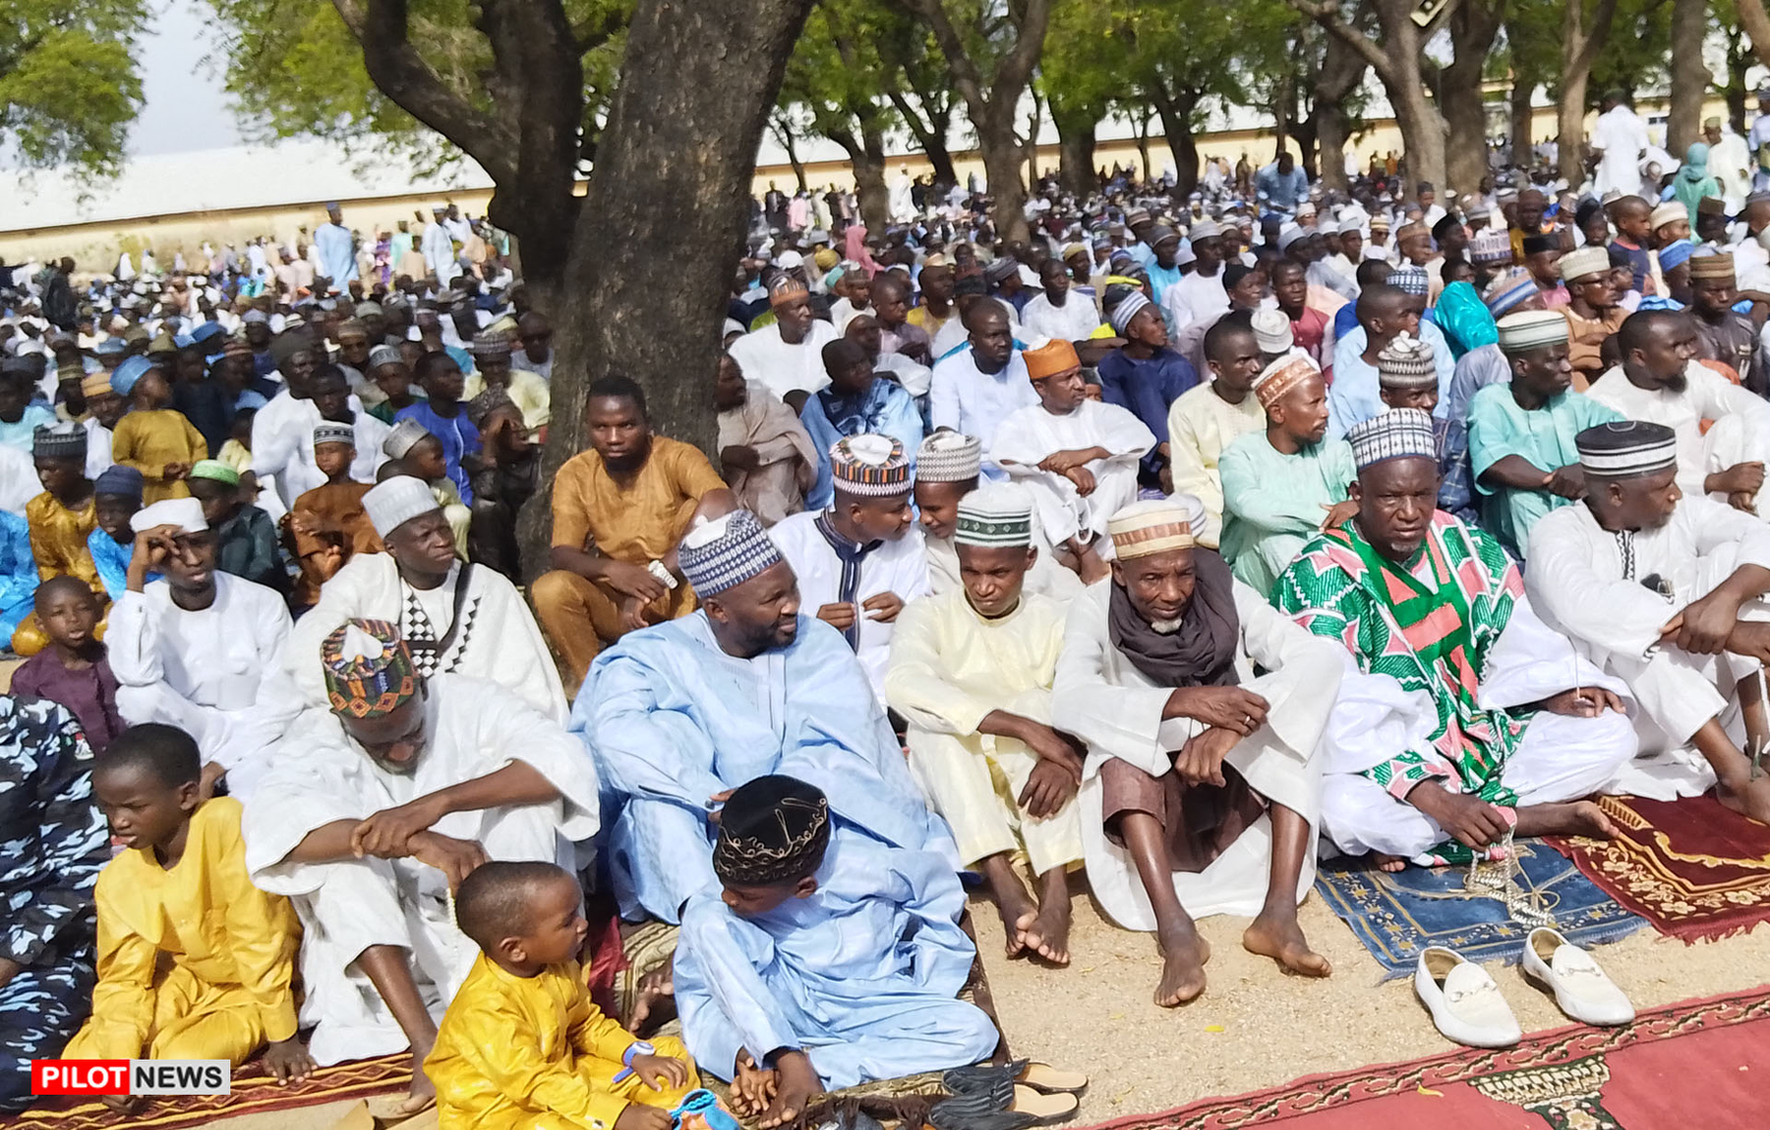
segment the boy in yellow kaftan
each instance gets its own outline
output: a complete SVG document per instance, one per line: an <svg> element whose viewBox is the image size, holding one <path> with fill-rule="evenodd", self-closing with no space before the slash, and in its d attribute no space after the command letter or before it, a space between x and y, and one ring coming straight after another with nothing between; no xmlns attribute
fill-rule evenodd
<svg viewBox="0 0 1770 1130"><path fill-rule="evenodd" d="M549 863L490 862L479 865L462 883L456 895L456 922L483 950L445 1014L424 1069L437 1090L440 1130L670 1130L670 1112L698 1083L698 1073L680 1040L660 1037L655 1045L637 1039L592 1003L576 958L589 928L581 912L582 894L574 877Z"/></svg>
<svg viewBox="0 0 1770 1130"><path fill-rule="evenodd" d="M296 1033L296 1004L290 984L301 931L288 900L256 889L248 878L240 829L240 802L226 797L201 800L199 747L185 731L157 723L128 728L112 742L93 773L93 788L113 834L129 847L102 870L97 883L98 953L92 1017L63 1052L64 1057L98 1059L227 1059L238 1065L269 1044L265 1064L280 1081L301 1079L314 1067ZM162 952L170 956L168 973L156 978ZM129 1099L110 1104L127 1108Z"/></svg>

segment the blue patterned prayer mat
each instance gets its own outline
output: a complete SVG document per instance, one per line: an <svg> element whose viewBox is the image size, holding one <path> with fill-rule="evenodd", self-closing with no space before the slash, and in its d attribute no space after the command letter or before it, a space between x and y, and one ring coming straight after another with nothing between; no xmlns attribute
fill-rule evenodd
<svg viewBox="0 0 1770 1130"><path fill-rule="evenodd" d="M1365 857L1339 857L1321 862L1315 885L1316 892L1351 929L1385 971L1385 981L1413 973L1420 950L1433 945L1448 947L1477 963L1499 960L1512 965L1520 960L1530 927L1510 919L1503 903L1496 898L1478 896L1464 889L1467 866L1424 868L1411 865L1396 873L1381 872ZM1540 904L1553 915L1553 926L1575 944L1587 947L1619 940L1647 924L1644 919L1627 912L1579 871L1568 858L1535 839L1516 842L1523 872L1514 880L1524 891L1540 895Z"/></svg>

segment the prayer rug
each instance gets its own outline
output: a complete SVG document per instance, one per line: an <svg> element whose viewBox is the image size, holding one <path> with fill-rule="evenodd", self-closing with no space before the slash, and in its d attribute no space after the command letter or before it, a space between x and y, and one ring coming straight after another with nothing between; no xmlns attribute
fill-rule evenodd
<svg viewBox="0 0 1770 1130"><path fill-rule="evenodd" d="M1285 1130L1359 1130L1387 1126L1458 1130L1661 1130L1697 1125L1706 1130L1756 1130L1770 1124L1770 1092L1756 1076L1770 1056L1770 992L1759 991L1677 1004L1643 1012L1634 1024L1619 1029L1562 1028L1528 1036L1516 1047L1497 1051L1464 1049L1421 1060L1311 1076L1277 1088L1229 1098L1212 1098L1160 1114L1128 1116L1090 1130L1221 1130L1282 1124Z"/></svg>
<svg viewBox="0 0 1770 1130"><path fill-rule="evenodd" d="M1633 797L1603 797L1599 803L1622 833L1610 842L1579 838L1553 838L1548 843L1571 858L1582 872L1628 910L1643 917L1659 932L1691 944L1747 931L1770 918L1770 827L1724 808L1709 795L1669 803Z"/></svg>
<svg viewBox="0 0 1770 1130"><path fill-rule="evenodd" d="M154 1100L150 1107L138 1115L118 1115L94 1100L46 1099L19 1116L0 1119L0 1128L7 1130L194 1130L228 1118L287 1110L404 1091L410 1085L409 1056L404 1053L320 1068L304 1082L279 1087L256 1061L236 1069L228 1096L182 1096Z"/></svg>
<svg viewBox="0 0 1770 1130"><path fill-rule="evenodd" d="M1339 857L1319 864L1315 889L1330 908L1346 923L1384 970L1384 981L1413 973L1420 950L1433 945L1450 947L1478 964L1499 959L1510 965L1519 961L1531 927L1511 919L1502 901L1465 889L1466 866L1425 868L1410 866L1399 872L1382 872L1365 857ZM1621 907L1563 856L1532 839L1515 842L1522 872L1512 881L1553 917L1553 925L1576 944L1587 947L1619 940L1646 923Z"/></svg>

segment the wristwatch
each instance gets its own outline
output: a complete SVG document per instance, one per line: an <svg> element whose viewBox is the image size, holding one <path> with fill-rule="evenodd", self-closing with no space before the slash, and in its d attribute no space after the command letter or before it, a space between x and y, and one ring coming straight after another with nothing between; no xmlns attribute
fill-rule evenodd
<svg viewBox="0 0 1770 1130"><path fill-rule="evenodd" d="M678 585L678 580L660 560L653 560L647 565L647 570L670 590L674 590Z"/></svg>
<svg viewBox="0 0 1770 1130"><path fill-rule="evenodd" d="M656 1055L655 1046L647 1041L635 1040L622 1055L623 1066L631 1067L632 1059L640 1055Z"/></svg>

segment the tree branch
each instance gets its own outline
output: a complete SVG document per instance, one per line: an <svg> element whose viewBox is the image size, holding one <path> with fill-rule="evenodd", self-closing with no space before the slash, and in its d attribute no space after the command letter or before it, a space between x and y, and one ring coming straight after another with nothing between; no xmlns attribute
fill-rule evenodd
<svg viewBox="0 0 1770 1130"><path fill-rule="evenodd" d="M910 10L927 22L947 63L954 85L974 116L984 116L989 109L983 81L975 63L966 51L962 39L946 13L941 0L901 0Z"/></svg>
<svg viewBox="0 0 1770 1130"><path fill-rule="evenodd" d="M1331 0L1286 0L1290 6L1313 21L1353 50L1387 83L1395 74L1394 63L1380 46L1341 19L1338 8Z"/></svg>
<svg viewBox="0 0 1770 1130"><path fill-rule="evenodd" d="M576 45L577 52L580 56L607 42L626 28L629 16L619 8L613 8L591 17L572 28L572 37Z"/></svg>
<svg viewBox="0 0 1770 1130"><path fill-rule="evenodd" d="M452 91L409 41L407 0L332 0L334 7L363 50L366 69L379 90L408 113L442 135L484 167L496 183L510 183L517 171L505 137L497 122Z"/></svg>

